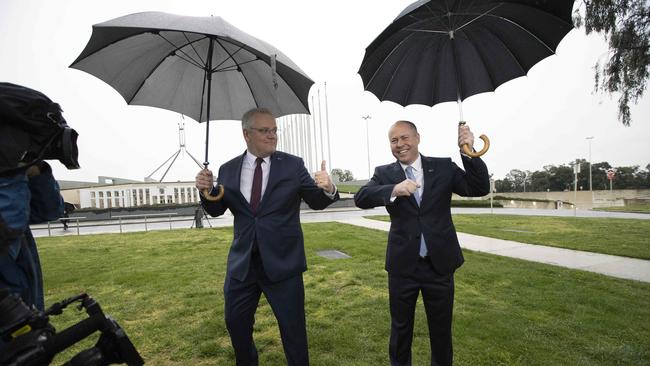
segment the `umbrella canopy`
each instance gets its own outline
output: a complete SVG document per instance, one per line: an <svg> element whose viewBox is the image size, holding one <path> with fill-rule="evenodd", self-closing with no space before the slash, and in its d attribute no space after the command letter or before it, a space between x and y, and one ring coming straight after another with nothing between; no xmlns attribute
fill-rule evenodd
<svg viewBox="0 0 650 366"><path fill-rule="evenodd" d="M200 122L219 119L238 120L248 110L255 107L266 107L276 116L298 113L308 113L308 94L313 81L289 58L271 45L240 30L219 17L200 17L182 16L158 12L143 12L120 17L94 26L91 38L83 51L70 67L84 71L106 82L119 92L128 104L150 106L176 111ZM212 88L208 105L208 90ZM211 110L208 118L206 110Z"/></svg>
<svg viewBox="0 0 650 366"><path fill-rule="evenodd" d="M198 17L182 16L158 12L143 12L129 15L94 25L91 38L83 51L70 67L90 73L109 84L121 94L128 104L151 106L175 111L201 122L206 121L206 141L204 167L208 167L209 121L218 119L239 120L246 111L256 107L262 107L271 111L276 117L297 113L309 113L308 94L313 81L294 63L284 54L269 44L243 32L219 17ZM210 200L219 200L223 194L223 187L219 187L221 194L211 197L207 191L201 192Z"/></svg>
<svg viewBox="0 0 650 366"><path fill-rule="evenodd" d="M459 101L476 94L495 90L500 85L514 78L525 75L533 65L554 53L561 40L573 27L571 16L574 0L485 0L481 1L445 0L420 0L407 7L366 49L366 53L359 70L365 89L376 95L381 101L388 100L402 105L419 104L431 106L441 102Z"/></svg>

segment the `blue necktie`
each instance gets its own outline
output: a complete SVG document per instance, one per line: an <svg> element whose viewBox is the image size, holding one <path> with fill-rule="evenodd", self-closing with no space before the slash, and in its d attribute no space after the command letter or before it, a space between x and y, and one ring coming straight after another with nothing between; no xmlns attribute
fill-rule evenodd
<svg viewBox="0 0 650 366"><path fill-rule="evenodd" d="M422 258L423 257L427 255L427 249L423 234L421 233L420 238L421 236L421 240L419 254ZM415 177L414 173L414 169L412 166L408 166L405 171L406 173L406 177L411 180L417 183L417 179ZM416 201L418 205L419 206L421 202L421 197L417 188L416 190L413 194Z"/></svg>

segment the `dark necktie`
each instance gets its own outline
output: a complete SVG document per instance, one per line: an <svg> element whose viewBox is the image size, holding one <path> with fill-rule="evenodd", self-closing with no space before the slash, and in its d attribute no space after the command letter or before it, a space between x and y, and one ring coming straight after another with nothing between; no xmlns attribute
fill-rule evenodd
<svg viewBox="0 0 650 366"><path fill-rule="evenodd" d="M256 160L256 167L254 173L251 194L250 203L252 211L255 214L261 199L262 181L262 169L261 165L264 160L258 157Z"/></svg>

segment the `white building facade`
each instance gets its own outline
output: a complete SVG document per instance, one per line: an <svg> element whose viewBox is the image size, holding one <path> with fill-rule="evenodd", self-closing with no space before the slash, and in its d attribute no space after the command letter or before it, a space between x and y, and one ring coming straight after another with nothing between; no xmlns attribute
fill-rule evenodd
<svg viewBox="0 0 650 366"><path fill-rule="evenodd" d="M195 187L193 182L147 182L143 183L135 183L98 186L78 189L79 197L79 204L80 208L95 208L99 209L156 205L183 204L196 203L200 202L199 193Z"/></svg>

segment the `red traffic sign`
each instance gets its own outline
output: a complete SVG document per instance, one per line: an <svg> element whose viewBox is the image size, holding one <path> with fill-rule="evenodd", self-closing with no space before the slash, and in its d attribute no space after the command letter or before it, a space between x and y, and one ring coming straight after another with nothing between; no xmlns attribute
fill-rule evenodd
<svg viewBox="0 0 650 366"><path fill-rule="evenodd" d="M615 171L613 169L609 169L608 171L607 169L607 177L609 180L613 180L615 175Z"/></svg>

